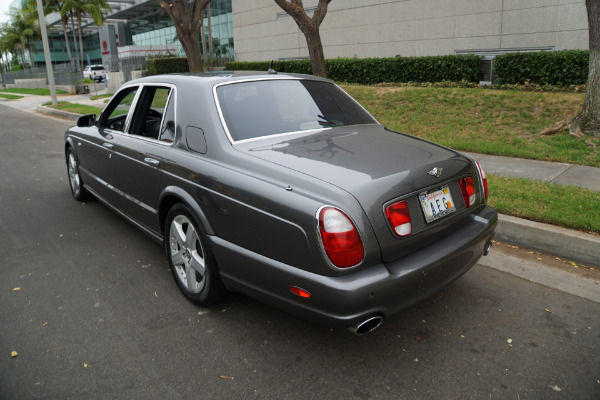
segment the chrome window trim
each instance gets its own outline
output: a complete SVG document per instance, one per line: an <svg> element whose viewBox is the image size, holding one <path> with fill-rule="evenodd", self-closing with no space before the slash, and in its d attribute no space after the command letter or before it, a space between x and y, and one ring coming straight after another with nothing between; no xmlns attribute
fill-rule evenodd
<svg viewBox="0 0 600 400"><path fill-rule="evenodd" d="M176 94L177 88L175 84L167 83L153 83L143 83L124 85L115 95L129 87L136 86L138 87L138 91L135 96L127 116L124 131L122 132L109 129L113 134L113 132L119 135L124 135L141 140L166 146L172 147L177 142L177 98ZM175 132L173 142L165 142L160 140L138 135L134 135L129 132L131 121L133 115L132 108L134 111L140 96L145 87L150 87L152 86L169 88L169 95L165 104L168 105L172 96L175 96L173 105L174 109ZM162 115L160 128L162 129L164 121L165 113Z"/></svg>

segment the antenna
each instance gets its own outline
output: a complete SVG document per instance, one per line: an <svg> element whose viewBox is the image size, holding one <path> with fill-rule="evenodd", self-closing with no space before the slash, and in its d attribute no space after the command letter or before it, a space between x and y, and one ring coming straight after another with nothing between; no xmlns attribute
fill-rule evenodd
<svg viewBox="0 0 600 400"><path fill-rule="evenodd" d="M277 74L277 73L274 69L274 67L273 69L274 61L272 60L269 67L268 72L270 74Z"/></svg>

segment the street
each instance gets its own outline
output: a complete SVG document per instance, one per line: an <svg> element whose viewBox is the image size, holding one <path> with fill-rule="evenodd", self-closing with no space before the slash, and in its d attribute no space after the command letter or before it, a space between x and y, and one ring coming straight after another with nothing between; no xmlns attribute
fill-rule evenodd
<svg viewBox="0 0 600 400"><path fill-rule="evenodd" d="M183 298L174 282L162 247L98 201L79 203L71 197L64 159L63 134L70 122L12 109L0 102L0 252L2 260L0 286L0 399L297 399L600 399L600 304L479 265L434 297L385 321L379 329L363 337L317 325L238 294L211 308L199 308Z"/></svg>

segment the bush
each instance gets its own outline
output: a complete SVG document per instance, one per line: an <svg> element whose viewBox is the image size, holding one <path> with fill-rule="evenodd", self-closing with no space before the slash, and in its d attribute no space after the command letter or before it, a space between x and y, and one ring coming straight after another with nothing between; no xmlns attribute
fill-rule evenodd
<svg viewBox="0 0 600 400"><path fill-rule="evenodd" d="M182 73L189 72L189 65L186 57L161 57L160 58L150 59L147 60L148 75L155 75L171 73Z"/></svg>
<svg viewBox="0 0 600 400"><path fill-rule="evenodd" d="M567 51L513 53L500 55L495 58L494 67L497 83L504 84L513 84L532 83L540 85L554 85L558 86L581 85L587 83L589 60L589 50L569 50Z"/></svg>
<svg viewBox="0 0 600 400"><path fill-rule="evenodd" d="M449 81L458 82L462 81L477 82L480 62L480 57L473 55L460 55L456 56L404 57L355 59L357 58L339 58L326 60L327 76L334 81L362 84L373 84L385 82L432 82ZM279 72L311 74L310 60L292 60L290 61L274 61L274 69ZM231 70L242 70L267 71L271 62L230 62L225 64L225 68Z"/></svg>

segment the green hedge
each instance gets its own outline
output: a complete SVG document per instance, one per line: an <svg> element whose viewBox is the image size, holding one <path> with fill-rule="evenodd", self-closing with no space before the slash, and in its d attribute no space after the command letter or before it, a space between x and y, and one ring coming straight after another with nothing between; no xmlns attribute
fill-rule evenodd
<svg viewBox="0 0 600 400"><path fill-rule="evenodd" d="M148 75L155 75L171 73L182 73L189 72L189 65L186 57L161 57L160 58L150 59L147 60Z"/></svg>
<svg viewBox="0 0 600 400"><path fill-rule="evenodd" d="M473 55L461 55L457 56L449 56L374 58L361 59L351 58L326 59L327 76L334 81L363 84L373 84L385 82L430 82L451 81L458 82L462 81L477 82L480 62L480 57ZM293 60L291 61L274 61L274 69L279 72L311 74L310 60ZM225 64L225 68L229 70L244 70L267 71L271 62L230 62Z"/></svg>
<svg viewBox="0 0 600 400"><path fill-rule="evenodd" d="M494 63L494 67L497 83L506 84L519 84L528 82L543 85L547 84L561 86L586 84L588 78L589 52L585 50L570 50L566 51L515 53L496 56Z"/></svg>

